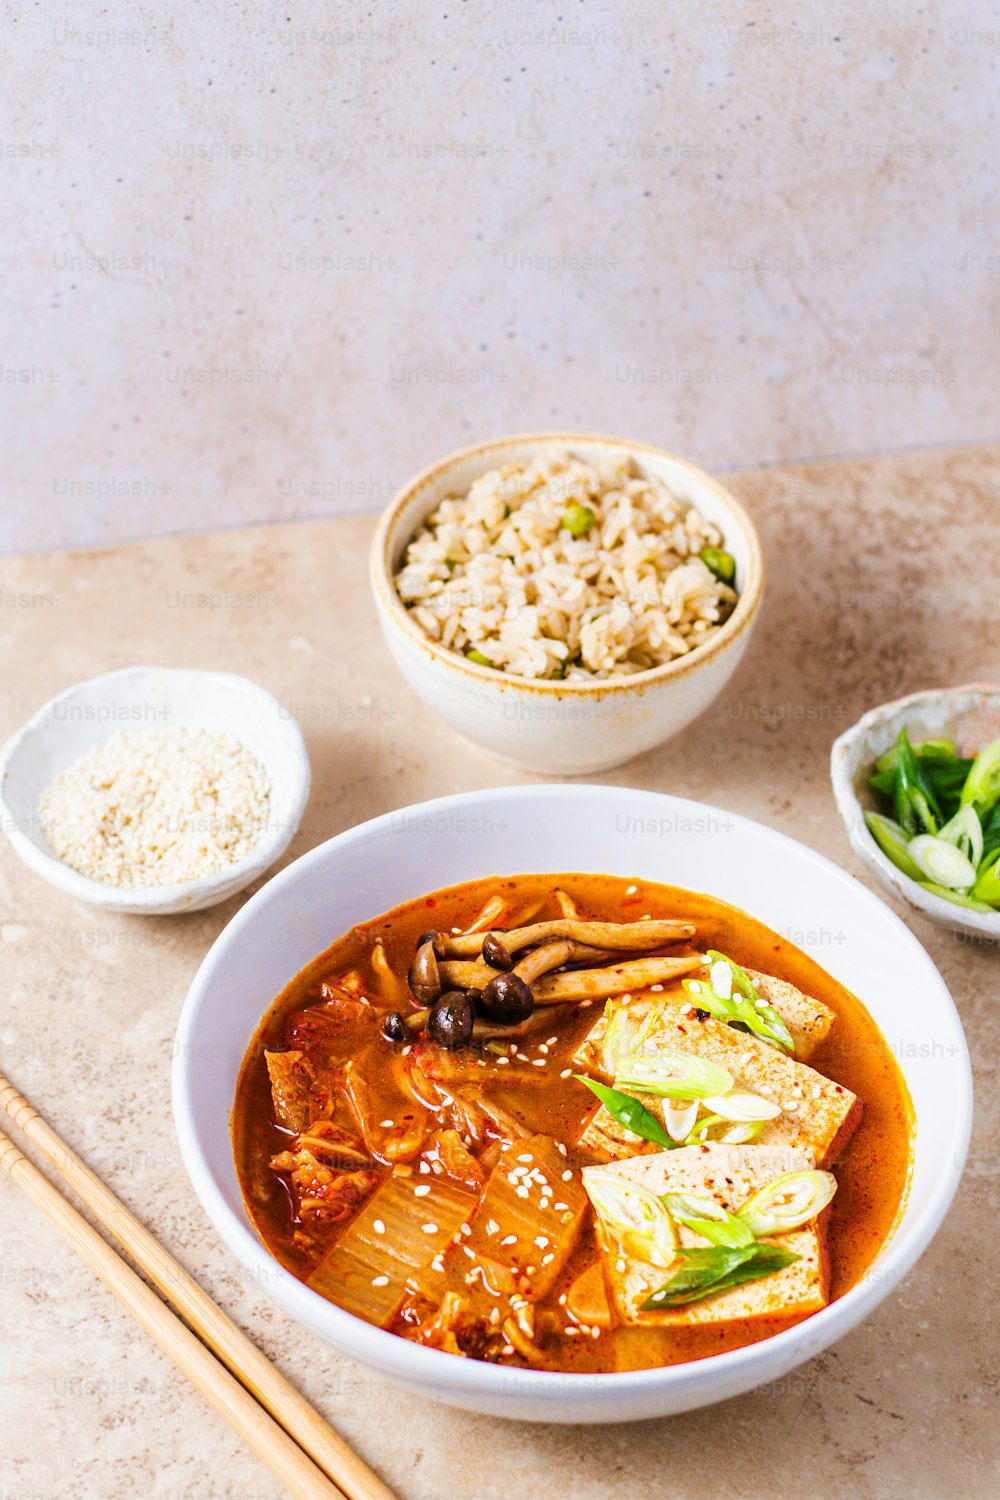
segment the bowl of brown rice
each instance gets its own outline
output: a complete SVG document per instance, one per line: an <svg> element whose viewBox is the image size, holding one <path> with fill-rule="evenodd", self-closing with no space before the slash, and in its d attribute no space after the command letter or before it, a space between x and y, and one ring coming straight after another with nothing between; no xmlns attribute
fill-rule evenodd
<svg viewBox="0 0 1000 1500"><path fill-rule="evenodd" d="M710 704L734 672L745 649L763 595L764 567L758 535L744 509L717 480L684 459L657 448L615 438L565 434L533 434L486 442L450 455L411 479L386 507L372 546L371 579L380 622L391 653L417 695L450 726L514 766L548 775L588 774L622 763L677 734Z"/></svg>

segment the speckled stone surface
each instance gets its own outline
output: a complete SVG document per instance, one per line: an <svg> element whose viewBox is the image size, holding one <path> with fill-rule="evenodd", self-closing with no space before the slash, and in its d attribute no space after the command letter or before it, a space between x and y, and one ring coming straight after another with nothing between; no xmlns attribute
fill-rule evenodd
<svg viewBox="0 0 1000 1500"><path fill-rule="evenodd" d="M405 1500L691 1496L878 1500L994 1497L1000 1484L999 1371L994 1295L1000 1264L996 1230L1000 953L911 920L952 988L970 1039L979 1092L971 1160L952 1215L914 1273L865 1325L783 1381L716 1408L646 1425L584 1429L498 1424L428 1404L356 1371L275 1310L214 1237L186 1179L171 1130L168 1081L174 1026L186 988L205 950L239 902L180 919L121 918L72 903L24 870L4 840L0 853L0 1067ZM770 587L747 658L725 695L686 735L603 779L706 799L778 827L861 873L837 819L826 774L829 742L870 704L927 685L1000 678L995 562L1000 534L1000 447L742 474L732 484L762 529ZM2 565L0 735L12 730L50 695L84 676L139 661L229 668L258 678L300 716L313 760L314 791L289 858L362 818L432 795L525 779L439 726L398 677L376 632L365 569L369 518L270 527L107 550L9 559ZM4 1500L217 1500L273 1500L279 1487L152 1345L7 1179L0 1181L0 1492ZM838 935L810 917L835 966Z"/></svg>
<svg viewBox="0 0 1000 1500"><path fill-rule="evenodd" d="M684 452L711 468L992 438L1000 385L995 319L998 281L997 16L986 2L880 0L874 5L802 0L793 6L487 0L431 6L388 0L371 7L302 0L282 9L262 0L222 6L11 1L5 8L8 113L0 143L8 219L5 334L1 353L6 490L23 502L0 529L6 551L295 517L376 510L409 474L465 441L547 427L622 434Z"/></svg>

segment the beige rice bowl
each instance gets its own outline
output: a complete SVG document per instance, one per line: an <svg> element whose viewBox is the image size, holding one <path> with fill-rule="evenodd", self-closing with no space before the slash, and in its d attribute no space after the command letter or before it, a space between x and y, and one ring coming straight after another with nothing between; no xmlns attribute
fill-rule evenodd
<svg viewBox="0 0 1000 1500"><path fill-rule="evenodd" d="M549 446L525 462L508 462L476 477L464 493L441 500L407 546L395 582L399 597L428 639L477 663L523 679L575 682L628 676L664 665L710 641L733 612L738 596L699 557L704 548L726 548L725 536L691 504L677 498L659 476L641 474L632 456L621 449L589 462L560 446ZM567 520L588 529L581 535L568 528Z"/></svg>

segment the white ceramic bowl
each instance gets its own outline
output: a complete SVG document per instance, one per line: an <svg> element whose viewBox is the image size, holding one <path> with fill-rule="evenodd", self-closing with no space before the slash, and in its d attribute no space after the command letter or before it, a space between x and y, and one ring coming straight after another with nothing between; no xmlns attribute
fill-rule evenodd
<svg viewBox="0 0 1000 1500"><path fill-rule="evenodd" d="M310 789L310 767L300 729L274 696L246 677L220 672L138 665L81 682L46 703L0 750L0 820L15 850L28 867L73 898L126 913L163 915L202 909L227 899L259 876L284 852L298 826ZM173 726L232 733L263 765L271 780L271 801L265 833L244 859L216 874L168 886L121 888L83 876L58 858L44 837L38 812L39 797L58 773L116 732L163 729Z"/></svg>
<svg viewBox="0 0 1000 1500"><path fill-rule="evenodd" d="M1000 686L972 683L960 687L919 692L873 708L835 741L831 753L831 776L837 806L854 851L890 894L930 921L956 931L1000 942L1000 912L988 914L962 908L926 890L899 870L879 848L864 821L864 810L877 810L876 800L865 783L873 762L895 743L900 729L905 726L911 740L946 737L955 739L960 753L969 756L1000 735Z"/></svg>
<svg viewBox="0 0 1000 1500"><path fill-rule="evenodd" d="M196 975L178 1025L173 1068L173 1112L184 1159L199 1198L218 1233L254 1279L304 1327L362 1365L420 1394L464 1408L528 1421L609 1422L661 1416L723 1400L783 1375L845 1334L881 1302L915 1263L945 1216L963 1168L971 1121L971 1078L965 1038L952 1001L929 957L903 923L859 883L813 851L763 826L709 806L647 792L588 785L545 785L460 794L391 813L347 831L303 856L257 892L223 931ZM264 1012L292 975L350 926L428 890L485 875L576 870L642 877L711 893L750 911L780 933L816 934L818 946L805 948L865 1002L900 1060L917 1114L916 1159L906 1215L874 1266L855 1288L801 1325L754 1345L683 1366L608 1375L573 1375L504 1369L417 1346L371 1326L334 1306L280 1267L260 1242L243 1207L230 1144L229 1115L242 1058ZM821 938L830 931L845 935L833 952Z"/></svg>
<svg viewBox="0 0 1000 1500"><path fill-rule="evenodd" d="M450 726L516 767L550 775L590 774L618 765L678 733L711 704L735 670L745 650L762 596L765 569L758 536L746 512L719 482L689 462L657 448L615 438L553 433L498 439L453 453L411 479L389 504L376 531L371 554L371 580L381 627L396 663L416 693ZM553 444L565 446L587 461L629 453L644 472L660 477L680 499L691 503L721 530L726 548L736 560L737 608L718 632L688 655L649 671L604 682L550 682L511 676L474 663L428 639L402 603L393 582L406 546L429 513L447 496L464 493L477 477L501 464L525 463Z"/></svg>

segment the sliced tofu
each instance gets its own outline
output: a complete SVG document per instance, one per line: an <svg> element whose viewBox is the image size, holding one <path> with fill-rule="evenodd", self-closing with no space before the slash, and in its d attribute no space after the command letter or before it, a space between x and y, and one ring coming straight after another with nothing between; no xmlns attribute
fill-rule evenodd
<svg viewBox="0 0 1000 1500"><path fill-rule="evenodd" d="M789 983L764 973L748 969L748 973L760 996L774 1006L787 1024L793 1040L795 1058L805 1060L814 1053L829 1033L836 1019L833 1011L822 1002L809 997ZM636 991L628 1004L638 1007L666 1012L692 1003L689 996L679 981L673 981L657 991L648 990ZM600 1071L602 1067L602 1047L606 1026L606 1017L602 1011L575 1054L574 1062L587 1069ZM697 976L707 980L707 967Z"/></svg>
<svg viewBox="0 0 1000 1500"><path fill-rule="evenodd" d="M795 1252L801 1259L774 1274L683 1306L654 1313L640 1311L642 1303L664 1284L670 1272L624 1256L615 1242L609 1242L604 1271L617 1314L626 1326L695 1326L801 1317L826 1307L829 1297L829 1273L825 1242L826 1211L819 1219L789 1234L771 1237L765 1242ZM644 1156L614 1164L610 1169L661 1196L673 1192L707 1195L734 1212L755 1192L783 1173L811 1167L809 1155L785 1146L729 1146L713 1144ZM683 1226L679 1226L680 1248L705 1246L707 1242Z"/></svg>
<svg viewBox="0 0 1000 1500"><path fill-rule="evenodd" d="M588 1200L580 1178L551 1137L539 1135L520 1140L504 1148L499 1162L487 1182L467 1230L413 1284L415 1289L436 1298L449 1289L459 1291L481 1313L516 1296L532 1302L544 1296L561 1272L572 1251L587 1211Z"/></svg>
<svg viewBox="0 0 1000 1500"><path fill-rule="evenodd" d="M810 1153L813 1166L822 1167L837 1158L858 1125L862 1104L851 1091L757 1038L711 1018L705 1020L667 1008L647 1043L676 1047L723 1066L733 1077L736 1085L766 1097L781 1107L782 1114L767 1123L757 1139L761 1144L790 1147ZM626 1132L602 1105L590 1117L577 1145L606 1160L651 1153L649 1144ZM663 1100L628 1088L657 1118L663 1121Z"/></svg>
<svg viewBox="0 0 1000 1500"><path fill-rule="evenodd" d="M403 1173L397 1169L376 1193L310 1277L307 1284L342 1308L382 1328L392 1320L404 1297L411 1279L420 1274L447 1245L461 1225L470 1218L477 1196L461 1189L446 1178Z"/></svg>

